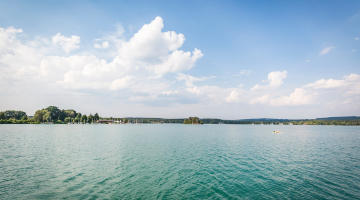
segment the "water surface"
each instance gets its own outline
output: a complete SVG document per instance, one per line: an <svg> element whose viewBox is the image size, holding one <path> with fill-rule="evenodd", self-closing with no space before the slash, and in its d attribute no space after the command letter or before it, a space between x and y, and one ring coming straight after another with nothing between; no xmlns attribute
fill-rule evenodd
<svg viewBox="0 0 360 200"><path fill-rule="evenodd" d="M277 126L263 125L152 125L0 125L0 199L245 199L360 199L360 127L340 126ZM278 129L284 132L279 134L271 133Z"/></svg>

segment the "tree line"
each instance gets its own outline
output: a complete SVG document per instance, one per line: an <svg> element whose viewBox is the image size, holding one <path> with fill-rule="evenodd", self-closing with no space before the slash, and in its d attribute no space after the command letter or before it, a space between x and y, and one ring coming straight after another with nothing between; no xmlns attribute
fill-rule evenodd
<svg viewBox="0 0 360 200"><path fill-rule="evenodd" d="M27 112L22 111L8 110L0 112L0 123L2 124L6 123L6 124L10 123L21 124L31 124L49 122L61 124L70 122L77 123L82 122L86 123L90 123L95 122L101 118L98 113L87 115L76 111L72 109L64 110L59 108L55 106L50 106L41 110L37 110L32 118L29 118L26 113Z"/></svg>
<svg viewBox="0 0 360 200"><path fill-rule="evenodd" d="M7 110L3 112L0 112L0 120L6 120L10 119L21 120L27 120L27 116L25 112L21 111L9 110Z"/></svg>
<svg viewBox="0 0 360 200"><path fill-rule="evenodd" d="M360 124L360 118L356 118L354 119L350 119L342 120L344 119L335 120L319 119L299 120L276 121L268 121L270 120L264 121L252 121L232 120L211 119L200 119L206 124L245 124L252 125L250 124L258 125L262 125L260 124L267 125L272 125L270 124L277 125L344 125L359 126Z"/></svg>
<svg viewBox="0 0 360 200"><path fill-rule="evenodd" d="M252 125L250 124L258 125L262 124L265 125L269 125L271 124L278 125L341 125L346 126L344 125L360 126L360 118L346 119L322 119L296 120L268 121L270 120L262 121L251 121L233 120L211 119L201 119L197 117L190 117L186 119L182 118L178 119L150 118L116 118L110 117L108 118L102 118L109 120L120 121L123 123L162 123L195 124L245 124ZM71 109L64 110L59 108L55 106L50 106L41 110L37 110L32 118L27 116L26 112L22 111L8 110L0 112L0 124L33 124L46 122L50 122L60 124L72 122L73 123L91 123L95 122L101 118L98 113L86 115Z"/></svg>
<svg viewBox="0 0 360 200"><path fill-rule="evenodd" d="M65 109L60 110L58 107L54 106L50 106L46 108L41 110L37 110L34 115L33 118L36 122L55 122L59 123L66 122L66 123L71 122L77 123L82 122L87 123L91 123L95 121L100 119L98 113L93 114L95 115L90 114L90 115L83 114L72 109L64 110Z"/></svg>

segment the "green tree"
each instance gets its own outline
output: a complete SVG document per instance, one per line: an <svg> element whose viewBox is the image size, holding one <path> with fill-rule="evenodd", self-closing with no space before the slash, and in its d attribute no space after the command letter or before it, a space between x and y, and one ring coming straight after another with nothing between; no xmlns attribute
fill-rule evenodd
<svg viewBox="0 0 360 200"><path fill-rule="evenodd" d="M87 117L85 113L83 116L82 114L81 121L84 122L85 121L86 123Z"/></svg>
<svg viewBox="0 0 360 200"><path fill-rule="evenodd" d="M69 110L65 110L65 117L75 118L77 115L76 111L71 109L67 109Z"/></svg>
<svg viewBox="0 0 360 200"><path fill-rule="evenodd" d="M59 120L64 121L66 117L66 113L64 109L62 109L60 113L60 116L58 118Z"/></svg>
<svg viewBox="0 0 360 200"><path fill-rule="evenodd" d="M87 117L89 122L91 123L93 121L91 120L95 120L93 115L91 114Z"/></svg>
<svg viewBox="0 0 360 200"><path fill-rule="evenodd" d="M26 113L22 111L8 110L7 109L4 113L5 119L12 119L19 120L24 116L26 116Z"/></svg>
<svg viewBox="0 0 360 200"><path fill-rule="evenodd" d="M45 111L45 114L43 116L43 120L47 121L47 122L51 121L51 112L49 111Z"/></svg>
<svg viewBox="0 0 360 200"><path fill-rule="evenodd" d="M34 115L34 117L33 117L36 122L42 122L44 119L44 117L43 117L46 113L48 111L44 110L37 110Z"/></svg>
<svg viewBox="0 0 360 200"><path fill-rule="evenodd" d="M98 114L99 113L95 113L94 118L94 120L99 120L100 118Z"/></svg>
<svg viewBox="0 0 360 200"><path fill-rule="evenodd" d="M67 117L63 120L66 122L70 122L71 118L69 117Z"/></svg>
<svg viewBox="0 0 360 200"><path fill-rule="evenodd" d="M197 117L189 117L189 118L184 120L183 124L203 124L203 122Z"/></svg>
<svg viewBox="0 0 360 200"><path fill-rule="evenodd" d="M5 113L4 112L0 112L0 120L2 120L7 119L5 117Z"/></svg>
<svg viewBox="0 0 360 200"><path fill-rule="evenodd" d="M50 114L51 120L55 120L59 119L60 115L61 115L61 111L58 107L54 106L50 106L44 109L50 112Z"/></svg>

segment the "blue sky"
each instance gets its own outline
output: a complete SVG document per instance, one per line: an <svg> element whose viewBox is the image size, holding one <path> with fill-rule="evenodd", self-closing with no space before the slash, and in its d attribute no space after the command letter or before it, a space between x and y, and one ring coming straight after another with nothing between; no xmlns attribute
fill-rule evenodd
<svg viewBox="0 0 360 200"><path fill-rule="evenodd" d="M275 118L308 118L332 116L359 115L360 107L360 7L359 1L202 1L99 1L0 1L0 102L0 110L25 110L30 116L38 109L52 105L62 108L72 108L84 113L99 112L102 116L125 117L161 117L176 118L192 116L233 119L264 117Z"/></svg>

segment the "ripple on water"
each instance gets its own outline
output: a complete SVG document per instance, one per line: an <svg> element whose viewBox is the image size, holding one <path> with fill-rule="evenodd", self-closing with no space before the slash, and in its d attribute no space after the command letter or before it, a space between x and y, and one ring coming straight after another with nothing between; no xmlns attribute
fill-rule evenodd
<svg viewBox="0 0 360 200"><path fill-rule="evenodd" d="M79 126L57 125L50 126L32 125L1 125L0 132L0 167L0 199L244 199L359 199L360 189L360 127L294 126L281 126L285 134L271 134L273 126L232 126L212 125L196 126L174 125L149 125L135 126L127 125L111 126L107 125L91 126Z"/></svg>

